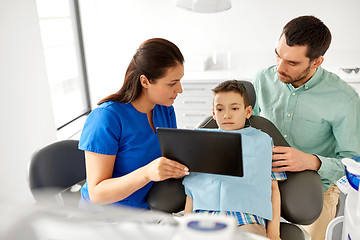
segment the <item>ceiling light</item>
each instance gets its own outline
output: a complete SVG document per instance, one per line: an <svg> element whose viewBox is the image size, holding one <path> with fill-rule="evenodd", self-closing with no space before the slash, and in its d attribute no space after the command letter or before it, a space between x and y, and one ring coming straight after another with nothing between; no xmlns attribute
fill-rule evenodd
<svg viewBox="0 0 360 240"><path fill-rule="evenodd" d="M176 6L193 12L206 13L210 13L221 12L227 10L231 8L231 0L176 0L175 2Z"/></svg>

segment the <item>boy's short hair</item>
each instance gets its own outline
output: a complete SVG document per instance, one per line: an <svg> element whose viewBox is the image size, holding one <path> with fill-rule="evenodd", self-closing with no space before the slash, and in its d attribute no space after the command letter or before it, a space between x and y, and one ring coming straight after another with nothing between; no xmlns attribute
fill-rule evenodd
<svg viewBox="0 0 360 240"><path fill-rule="evenodd" d="M224 92L230 92L232 91L240 94L243 98L245 107L248 107L250 104L249 96L245 87L239 80L228 80L219 84L214 88L212 90L215 96L217 93Z"/></svg>

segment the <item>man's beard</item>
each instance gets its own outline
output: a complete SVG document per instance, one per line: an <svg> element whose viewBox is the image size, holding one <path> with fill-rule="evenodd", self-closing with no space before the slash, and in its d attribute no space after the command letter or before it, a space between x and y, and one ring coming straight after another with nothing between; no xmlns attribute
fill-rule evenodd
<svg viewBox="0 0 360 240"><path fill-rule="evenodd" d="M306 69L297 76L296 77L292 77L284 73L280 72L277 73L283 76L287 77L287 79L281 79L279 76L280 81L282 81L282 82L287 84L289 83L293 84L297 82L301 81L307 77L310 71L310 64Z"/></svg>

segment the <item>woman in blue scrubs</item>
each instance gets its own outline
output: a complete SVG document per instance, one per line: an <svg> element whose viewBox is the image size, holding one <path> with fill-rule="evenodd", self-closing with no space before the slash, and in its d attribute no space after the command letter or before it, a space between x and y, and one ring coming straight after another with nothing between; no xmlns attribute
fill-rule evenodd
<svg viewBox="0 0 360 240"><path fill-rule="evenodd" d="M133 207L149 209L146 200L146 195L152 185L153 181L160 181L170 178L180 178L189 174L186 166L162 156L156 132L156 127L163 127L176 128L176 120L173 105L175 98L183 91L179 80L184 76L183 56L177 46L168 40L157 38L146 40L140 45L133 57L127 69L123 85L119 91L105 98L99 102L98 107L91 112L87 119L82 132L78 148L85 151L87 180L81 191L81 199L80 206L88 205L87 202L99 205L110 204L119 204Z"/></svg>

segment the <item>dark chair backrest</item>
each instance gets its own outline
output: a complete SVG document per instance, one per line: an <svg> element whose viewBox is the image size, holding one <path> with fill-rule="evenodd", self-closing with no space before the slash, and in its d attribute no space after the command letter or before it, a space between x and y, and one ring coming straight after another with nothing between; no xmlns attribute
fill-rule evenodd
<svg viewBox="0 0 360 240"><path fill-rule="evenodd" d="M287 172L287 180L278 183L281 194L281 214L283 218L292 223L307 225L313 223L321 214L323 202L323 190L320 176L314 171L305 171L301 172ZM148 201L150 208L170 213L179 211L184 209L185 201L185 197L184 188L182 184L182 179L171 179L161 182L155 182L148 195ZM249 120L249 124L253 127L262 130L271 136L275 146L290 146L272 122L265 118L252 115ZM219 128L211 115L198 124L197 128ZM251 105L254 106L256 99L254 88L251 82L242 81L247 89L249 96Z"/></svg>
<svg viewBox="0 0 360 240"><path fill-rule="evenodd" d="M64 140L53 143L42 148L32 154L28 168L28 180L30 189L36 201L40 201L43 200L43 193L47 190L54 192L59 192L72 186L77 183L86 179L85 160L84 152L78 149L78 140Z"/></svg>

